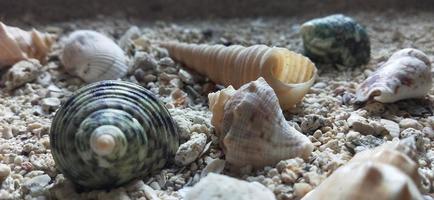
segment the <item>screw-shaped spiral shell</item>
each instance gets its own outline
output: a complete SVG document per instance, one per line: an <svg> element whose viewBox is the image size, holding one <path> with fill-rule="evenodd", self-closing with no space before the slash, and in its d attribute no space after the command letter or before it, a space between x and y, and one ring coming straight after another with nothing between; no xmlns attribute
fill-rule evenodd
<svg viewBox="0 0 434 200"><path fill-rule="evenodd" d="M160 169L174 156L179 144L178 136L175 125L169 113L162 103L152 94L147 90L136 84L120 81L101 81L81 88L57 111L53 121L50 133L50 140L52 147L52 154L59 170L68 178L76 184L89 188L108 188L122 185L135 178L142 177L156 170Z"/></svg>

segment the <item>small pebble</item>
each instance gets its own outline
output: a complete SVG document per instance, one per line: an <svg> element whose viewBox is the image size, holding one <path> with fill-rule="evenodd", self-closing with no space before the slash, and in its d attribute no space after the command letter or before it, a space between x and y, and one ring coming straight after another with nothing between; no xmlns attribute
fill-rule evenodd
<svg viewBox="0 0 434 200"><path fill-rule="evenodd" d="M175 162L180 165L187 165L196 160L200 154L203 150L206 144L207 136L203 133L199 133L201 134L194 134L189 141L181 145L180 146L175 156Z"/></svg>
<svg viewBox="0 0 434 200"><path fill-rule="evenodd" d="M413 128L417 130L422 130L423 128L423 126L416 120L409 118L404 118L406 119L402 119L399 123L399 126L404 129L409 128Z"/></svg>
<svg viewBox="0 0 434 200"><path fill-rule="evenodd" d="M61 102L58 98L50 97L48 98L46 98L42 99L42 103L41 103L43 111L47 113L54 111L60 106Z"/></svg>
<svg viewBox="0 0 434 200"><path fill-rule="evenodd" d="M5 164L1 164L0 162L0 183L2 182L10 175L11 171L11 170L9 166Z"/></svg>
<svg viewBox="0 0 434 200"><path fill-rule="evenodd" d="M296 195L299 199L300 198L304 196L310 191L312 190L312 188L309 184L305 183L295 183L294 186L294 191L295 197Z"/></svg>

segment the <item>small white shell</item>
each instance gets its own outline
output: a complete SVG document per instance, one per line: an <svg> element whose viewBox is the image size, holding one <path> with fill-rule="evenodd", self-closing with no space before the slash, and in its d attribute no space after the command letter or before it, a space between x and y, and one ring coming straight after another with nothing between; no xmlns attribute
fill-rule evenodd
<svg viewBox="0 0 434 200"><path fill-rule="evenodd" d="M420 50L410 48L406 48L396 52L390 57L388 61L383 64L361 84L356 93L356 103L360 103L365 102L373 98L377 101L384 103L391 103L399 100L413 98L422 97L428 93L431 88L432 81L431 68L431 64L427 56Z"/></svg>
<svg viewBox="0 0 434 200"><path fill-rule="evenodd" d="M273 90L261 76L259 79L242 86L241 88L235 91L230 86L228 89L215 93L209 95L210 108L213 113L212 123L215 127L222 147L225 153L226 161L234 167L238 167L251 166L255 168L261 168L267 165L275 164L281 160L296 157L308 158L313 150L313 145L307 137L289 125L285 119L279 105L279 101Z"/></svg>
<svg viewBox="0 0 434 200"><path fill-rule="evenodd" d="M405 154L401 152L398 143L387 143L372 150L367 150L357 154L345 165L338 169L314 190L307 194L302 200L315 200L319 199L328 200L368 199L395 200L404 200L404 199L419 200L424 199L418 189L418 184L419 180L417 164Z"/></svg>
<svg viewBox="0 0 434 200"><path fill-rule="evenodd" d="M102 80L111 80L120 78L126 75L128 69L127 58L121 48L110 39L102 34L101 34L94 31L84 30L72 32L66 40L62 54L61 59L66 71L81 78L86 82L90 83Z"/></svg>

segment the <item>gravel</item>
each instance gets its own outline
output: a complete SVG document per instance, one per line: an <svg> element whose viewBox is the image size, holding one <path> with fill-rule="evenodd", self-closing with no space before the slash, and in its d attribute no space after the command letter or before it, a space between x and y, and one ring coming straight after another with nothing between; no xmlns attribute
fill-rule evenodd
<svg viewBox="0 0 434 200"><path fill-rule="evenodd" d="M356 68L337 68L326 65L318 65L319 75L315 85L296 108L285 111L285 116L292 126L297 127L312 140L315 146L313 154L307 161L297 158L285 160L260 170L246 170L245 174L234 174L226 169L222 170L224 166L224 153L210 123L211 113L207 106L207 94L222 88L171 59L166 50L157 46L156 42L174 40L214 44L240 44L245 45L262 44L285 47L301 53L303 48L298 30L300 25L311 17L238 19L165 22L167 21L147 22L108 18L57 23L47 25L35 24L39 30L59 30L61 37L76 29L93 29L111 36L117 41L122 38L123 47L134 54L132 61L133 71L122 79L140 84L149 89L163 101L178 125L187 158L178 165L172 164L155 174L111 191L96 190L79 192L55 167L49 143L49 128L56 109L76 90L86 83L66 73L59 61L60 44L55 45L47 63L31 70L40 75L21 74L17 83L4 88L5 74L16 72L2 71L0 97L0 199L22 199L41 198L74 199L181 199L183 194L180 190L188 186L194 186L209 171L235 177L248 182L258 182L273 192L277 199L297 199L318 185L335 170L350 160L354 153L377 146L395 137L406 138L415 135L419 152L414 157L420 165L421 191L425 194L434 193L434 162L433 158L434 138L434 119L431 115L434 98L434 89L423 99L406 100L390 104L372 102L360 107L354 107L348 103L357 86L376 68L377 64L386 60L394 51L407 47L417 48L425 52L434 63L433 13L362 13L348 14L367 27L370 36L372 53L369 64ZM122 37L127 30L136 25L139 30L132 28L128 36ZM143 33L139 38L136 33Z"/></svg>

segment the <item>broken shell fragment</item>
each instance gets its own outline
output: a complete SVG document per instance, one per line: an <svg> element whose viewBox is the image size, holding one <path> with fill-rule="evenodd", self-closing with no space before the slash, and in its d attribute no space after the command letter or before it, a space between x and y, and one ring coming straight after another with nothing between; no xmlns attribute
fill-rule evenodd
<svg viewBox="0 0 434 200"><path fill-rule="evenodd" d="M390 103L405 99L422 97L426 95L431 88L432 83L431 64L427 56L420 50L410 48L406 48L396 52L384 63L361 84L357 89L355 103L360 104L372 99L384 103Z"/></svg>
<svg viewBox="0 0 434 200"><path fill-rule="evenodd" d="M406 199L417 200L424 200L418 189L419 176L417 172L418 168L417 164L406 155L399 150L397 143L391 143L383 144L383 145L371 150L366 150L357 154L345 165L338 169L314 190L307 194L302 200L343 200L352 199L356 200L367 199L396 200L402 200Z"/></svg>
<svg viewBox="0 0 434 200"><path fill-rule="evenodd" d="M305 53L308 57L315 61L332 64L339 64L350 67L362 65L368 63L370 56L370 44L368 35L365 29L353 19L349 17L340 14L336 14L322 18L314 19L304 23L301 27L300 32L302 36Z"/></svg>
<svg viewBox="0 0 434 200"><path fill-rule="evenodd" d="M284 48L274 47L270 47L263 45L256 45L248 47L244 47L239 45L233 45L228 47L221 45L191 44L172 42L159 44L163 47L167 48L171 57L202 74L207 76L214 82L227 86L231 85L235 88L239 88L244 84L255 80L262 76L274 90L279 100L281 107L285 109L293 107L296 103L300 102L314 82L316 76L317 70L315 66L308 58Z"/></svg>
<svg viewBox="0 0 434 200"><path fill-rule="evenodd" d="M66 40L61 56L61 60L67 72L71 74L79 77L86 82L90 83L103 80L112 80L120 78L126 75L128 70L128 59L121 48L113 41L104 35L94 31L86 30L80 30L72 33L69 36Z"/></svg>
<svg viewBox="0 0 434 200"><path fill-rule="evenodd" d="M307 137L288 124L284 117L276 95L273 90L261 76L259 79L244 85L236 91L230 88L216 93L209 94L210 109L213 113L212 123L216 128L219 140L226 157L226 161L234 167L238 167L251 166L255 168L261 168L265 166L275 164L281 160L295 157L308 158L313 150L313 145Z"/></svg>
<svg viewBox="0 0 434 200"><path fill-rule="evenodd" d="M162 168L168 162L172 160L179 145L178 134L174 123L167 109L151 92L136 84L122 81L102 81L85 86L80 89L61 106L54 117L50 131L50 142L53 157L58 169L75 184L94 189L110 188L123 185L134 179L143 177Z"/></svg>
<svg viewBox="0 0 434 200"><path fill-rule="evenodd" d="M39 74L42 67L37 59L29 59L27 60L23 60L18 62L11 67L6 73L3 77L4 83L7 90L12 90L35 80Z"/></svg>
<svg viewBox="0 0 434 200"><path fill-rule="evenodd" d="M225 175L221 175L213 173L211 173L204 178L199 181L194 187L186 189L187 191L184 197L185 200L197 200L201 199L205 200L276 200L275 196L271 190L257 182L249 182L230 177Z"/></svg>
<svg viewBox="0 0 434 200"><path fill-rule="evenodd" d="M10 66L16 63L21 60L32 58L39 60L41 63L45 63L45 58L55 40L55 35L50 34L46 33L42 33L34 29L30 31L25 31L20 29L16 27L8 26L0 22L0 46L2 50L0 52L0 68L6 66Z"/></svg>

